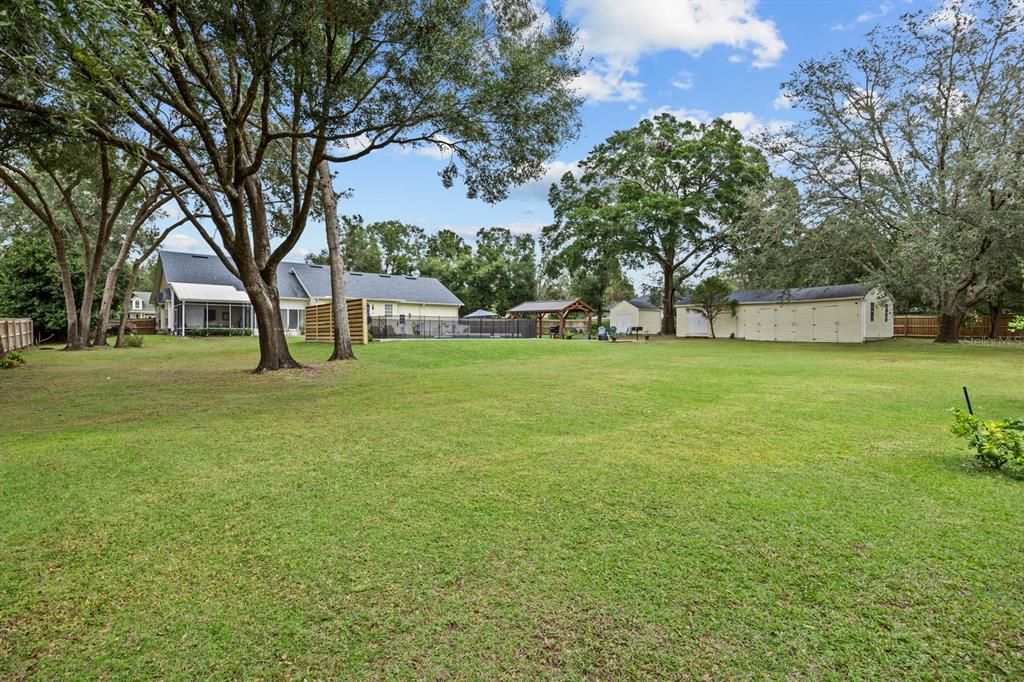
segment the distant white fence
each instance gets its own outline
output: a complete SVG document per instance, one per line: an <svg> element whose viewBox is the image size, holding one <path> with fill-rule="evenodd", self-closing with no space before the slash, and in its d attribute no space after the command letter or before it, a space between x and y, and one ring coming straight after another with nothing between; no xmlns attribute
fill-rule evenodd
<svg viewBox="0 0 1024 682"><path fill-rule="evenodd" d="M7 351L23 348L34 344L34 328L32 319L0 319L0 341L2 341L3 348Z"/></svg>

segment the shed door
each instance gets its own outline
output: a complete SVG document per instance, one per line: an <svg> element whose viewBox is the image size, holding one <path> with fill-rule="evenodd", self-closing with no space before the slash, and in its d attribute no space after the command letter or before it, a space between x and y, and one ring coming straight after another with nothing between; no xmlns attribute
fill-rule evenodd
<svg viewBox="0 0 1024 682"><path fill-rule="evenodd" d="M614 325L618 333L626 333L631 326L631 314L616 314Z"/></svg>
<svg viewBox="0 0 1024 682"><path fill-rule="evenodd" d="M838 307L836 304L831 306L820 306L814 308L814 322L813 329L814 336L813 340L817 342L831 342L836 343L839 339L839 330Z"/></svg>
<svg viewBox="0 0 1024 682"><path fill-rule="evenodd" d="M775 308L758 308L756 316L756 323L755 339L760 340L775 340Z"/></svg>
<svg viewBox="0 0 1024 682"><path fill-rule="evenodd" d="M710 327L707 319L698 311L692 310L688 310L687 325L687 331L689 336L706 336L710 335Z"/></svg>
<svg viewBox="0 0 1024 682"><path fill-rule="evenodd" d="M808 342L813 341L814 319L814 309L809 306L794 306L793 317L793 341Z"/></svg>

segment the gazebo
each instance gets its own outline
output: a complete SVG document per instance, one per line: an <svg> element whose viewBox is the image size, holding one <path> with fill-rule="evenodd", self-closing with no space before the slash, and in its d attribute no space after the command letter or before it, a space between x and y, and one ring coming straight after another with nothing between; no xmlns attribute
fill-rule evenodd
<svg viewBox="0 0 1024 682"><path fill-rule="evenodd" d="M536 321L536 334L538 338L543 337L543 322L545 316L553 314L558 316L558 337L565 339L566 319L570 313L586 313L587 324L586 331L590 332L594 310L580 299L569 300L539 301L526 301L506 311L511 317L526 317L533 316Z"/></svg>

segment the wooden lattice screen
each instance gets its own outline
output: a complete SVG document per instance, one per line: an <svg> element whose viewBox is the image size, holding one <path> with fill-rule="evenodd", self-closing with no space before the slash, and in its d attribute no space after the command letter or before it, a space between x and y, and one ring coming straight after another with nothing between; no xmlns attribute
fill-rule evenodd
<svg viewBox="0 0 1024 682"><path fill-rule="evenodd" d="M333 343L333 316L331 302L306 307L305 313L305 339L309 341ZM368 328L366 316L366 299L352 299L347 301L347 306L351 343L359 345L364 345L368 343Z"/></svg>

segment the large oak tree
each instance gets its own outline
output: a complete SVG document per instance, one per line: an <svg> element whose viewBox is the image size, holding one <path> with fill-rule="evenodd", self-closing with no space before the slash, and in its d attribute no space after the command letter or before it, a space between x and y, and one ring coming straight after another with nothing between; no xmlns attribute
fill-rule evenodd
<svg viewBox="0 0 1024 682"><path fill-rule="evenodd" d="M669 114L643 120L633 129L617 132L595 147L581 164L582 174L579 179L569 172L550 191L549 201L554 210L555 222L544 234L551 252L585 251L598 254L616 254L629 265L654 265L662 272L662 333L674 334L674 306L676 282L698 274L726 249L731 231L744 210L744 195L768 176L767 165L760 151L744 142L741 134L726 121L719 118L707 125L680 120Z"/></svg>
<svg viewBox="0 0 1024 682"><path fill-rule="evenodd" d="M433 144L449 153L450 161L440 176L446 187L461 177L470 196L494 202L505 197L509 186L540 176L544 160L576 130L579 99L569 86L579 70L572 29L562 20L541 21L528 0L394 0L390 2L323 0L260 2L253 0L114 0L110 2L50 3L16 0L1 10L0 42L9 47L0 54L0 106L79 128L110 145L139 151L171 181L183 183L204 209L212 229L201 234L231 272L240 278L255 309L261 353L258 371L297 366L288 350L278 310L277 265L298 244L316 197L320 162L349 163L390 145ZM87 116L87 106L97 102L116 109L130 124L115 129Z"/></svg>

